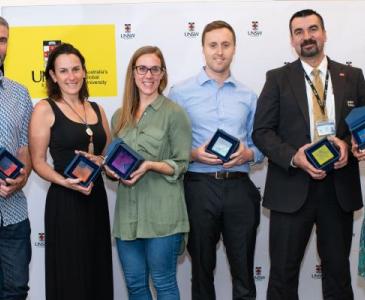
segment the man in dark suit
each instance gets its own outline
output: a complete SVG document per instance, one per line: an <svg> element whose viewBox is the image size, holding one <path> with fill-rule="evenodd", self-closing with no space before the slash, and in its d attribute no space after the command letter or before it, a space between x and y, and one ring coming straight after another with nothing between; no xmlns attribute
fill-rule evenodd
<svg viewBox="0 0 365 300"><path fill-rule="evenodd" d="M358 165L355 158L348 154L351 137L344 120L351 108L365 104L365 85L362 70L334 62L324 54L324 45L326 41L326 33L322 17L317 12L308 9L295 13L290 20L291 43L298 55L299 59L282 67L268 72L266 82L259 98L255 118L253 136L254 143L269 159L263 205L271 210L270 225L270 249L271 267L267 299L284 300L298 299L298 281L300 266L314 224L316 225L317 247L322 265L322 283L324 299L353 299L349 262L353 223L353 211L362 208L362 202ZM306 158L304 151L310 144L324 136L328 136L340 151L340 159L335 163L333 171L326 172L315 168ZM315 84L316 69L323 89ZM322 119L318 120L315 110L322 112Z"/></svg>

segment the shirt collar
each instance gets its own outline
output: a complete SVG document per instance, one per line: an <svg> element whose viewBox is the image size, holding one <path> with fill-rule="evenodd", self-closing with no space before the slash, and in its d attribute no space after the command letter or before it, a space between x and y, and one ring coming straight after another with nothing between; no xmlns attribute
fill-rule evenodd
<svg viewBox="0 0 365 300"><path fill-rule="evenodd" d="M317 68L318 69L320 70L320 74L326 74L328 66L328 60L326 55L323 59ZM310 76L312 71L314 68L307 63L302 60L301 61L302 65L305 72L308 76Z"/></svg>
<svg viewBox="0 0 365 300"><path fill-rule="evenodd" d="M203 85L207 82L212 81L210 82L214 81L213 79L208 76L205 70L205 68L204 66L198 76L198 81L199 85ZM224 82L224 84L232 84L233 86L237 86L238 83L234 77L233 77L231 73L230 75Z"/></svg>
<svg viewBox="0 0 365 300"><path fill-rule="evenodd" d="M164 101L164 99L163 95L159 94L161 95L158 95L156 99L149 105L156 111L160 108Z"/></svg>

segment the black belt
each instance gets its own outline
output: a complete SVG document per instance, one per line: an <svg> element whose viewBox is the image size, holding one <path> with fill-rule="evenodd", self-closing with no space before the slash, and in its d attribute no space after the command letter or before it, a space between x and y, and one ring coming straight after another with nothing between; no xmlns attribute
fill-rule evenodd
<svg viewBox="0 0 365 300"><path fill-rule="evenodd" d="M212 177L218 180L231 179L243 178L248 177L248 174L245 172L224 172L219 171L219 172L204 173L192 172L188 172L186 173L186 177L189 177L206 176Z"/></svg>

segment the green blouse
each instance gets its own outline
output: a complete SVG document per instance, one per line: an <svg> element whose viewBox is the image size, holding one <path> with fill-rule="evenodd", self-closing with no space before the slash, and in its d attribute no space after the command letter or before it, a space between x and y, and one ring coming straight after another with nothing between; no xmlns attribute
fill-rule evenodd
<svg viewBox="0 0 365 300"><path fill-rule="evenodd" d="M174 173L170 176L151 171L146 172L133 186L126 186L120 183L118 187L113 231L113 235L123 240L133 240L139 238L146 238L167 236L177 233L185 233L189 231L189 225L184 195L183 182L183 175L187 169L189 161L191 148L191 126L187 115L182 108L160 94L153 103L147 107L141 118L135 127L129 127L115 134L115 128L121 111L117 109L112 118L112 131L115 137L120 137L131 147L143 156L146 160L155 161L164 161L174 169Z"/></svg>

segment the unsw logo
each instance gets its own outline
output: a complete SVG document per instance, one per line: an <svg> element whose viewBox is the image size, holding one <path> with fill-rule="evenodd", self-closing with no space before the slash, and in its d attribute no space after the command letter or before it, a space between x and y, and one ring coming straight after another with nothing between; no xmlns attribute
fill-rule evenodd
<svg viewBox="0 0 365 300"><path fill-rule="evenodd" d="M130 24L124 24L124 33L121 34L121 38L124 39L131 39L135 38L135 33L132 33L132 25Z"/></svg>
<svg viewBox="0 0 365 300"><path fill-rule="evenodd" d="M259 30L259 21L251 21L251 30L248 30L248 35L252 37L258 37L262 35L262 31Z"/></svg>
<svg viewBox="0 0 365 300"><path fill-rule="evenodd" d="M38 232L38 240L33 244L37 247L44 247L45 245L45 234L44 232L40 232L39 234Z"/></svg>
<svg viewBox="0 0 365 300"><path fill-rule="evenodd" d="M195 38L199 36L199 32L196 32L195 29L195 22L188 22L187 27L188 31L184 32L184 36L190 38Z"/></svg>
<svg viewBox="0 0 365 300"><path fill-rule="evenodd" d="M315 273L314 273L310 276L314 279L322 279L322 266L317 264L316 266L315 264Z"/></svg>
<svg viewBox="0 0 365 300"><path fill-rule="evenodd" d="M32 80L34 83L41 84L41 86L45 86L45 74L44 70L46 67L48 60L49 54L58 46L62 43L61 40L44 40L42 43L43 49L42 53L44 62L44 69L38 70L32 70L31 73Z"/></svg>
<svg viewBox="0 0 365 300"><path fill-rule="evenodd" d="M262 267L260 266L256 266L255 268L255 272L254 277L255 281L261 281L265 280L266 277L262 275Z"/></svg>

